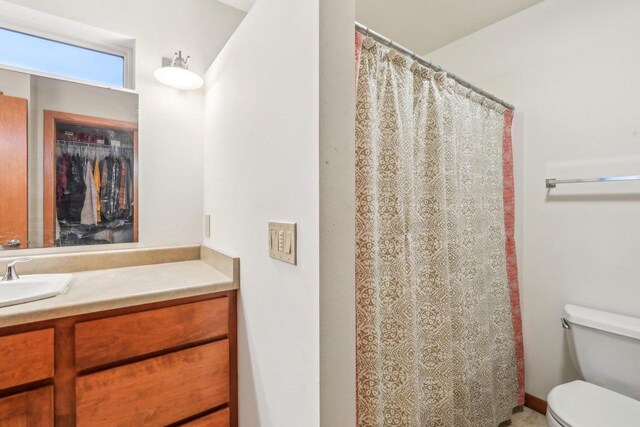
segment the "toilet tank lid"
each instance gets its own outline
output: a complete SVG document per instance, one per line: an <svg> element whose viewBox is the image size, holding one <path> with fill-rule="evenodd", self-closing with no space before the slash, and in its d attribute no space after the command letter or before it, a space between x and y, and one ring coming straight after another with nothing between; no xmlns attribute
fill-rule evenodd
<svg viewBox="0 0 640 427"><path fill-rule="evenodd" d="M633 317L598 310L569 304L565 306L565 319L571 324L576 324L612 333L637 339L640 339L640 319Z"/></svg>

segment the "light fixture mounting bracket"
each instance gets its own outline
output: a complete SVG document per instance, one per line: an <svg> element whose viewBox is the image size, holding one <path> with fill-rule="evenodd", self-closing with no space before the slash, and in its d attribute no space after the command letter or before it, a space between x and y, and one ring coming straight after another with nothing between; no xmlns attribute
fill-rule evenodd
<svg viewBox="0 0 640 427"><path fill-rule="evenodd" d="M162 60L162 67L177 67L181 68L188 69L188 64L191 56L187 56L185 59L182 55L182 51L178 51L174 53L173 58L163 57Z"/></svg>

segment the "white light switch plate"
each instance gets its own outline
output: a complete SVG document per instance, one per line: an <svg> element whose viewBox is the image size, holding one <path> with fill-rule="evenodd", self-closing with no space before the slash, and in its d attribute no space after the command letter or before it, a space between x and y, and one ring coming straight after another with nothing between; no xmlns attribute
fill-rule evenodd
<svg viewBox="0 0 640 427"><path fill-rule="evenodd" d="M268 235L269 255L270 257L276 259L295 265L297 260L296 223L280 222L269 222L269 231Z"/></svg>
<svg viewBox="0 0 640 427"><path fill-rule="evenodd" d="M205 237L210 237L211 233L210 232L210 222L211 216L210 214L206 214L204 218L204 231Z"/></svg>

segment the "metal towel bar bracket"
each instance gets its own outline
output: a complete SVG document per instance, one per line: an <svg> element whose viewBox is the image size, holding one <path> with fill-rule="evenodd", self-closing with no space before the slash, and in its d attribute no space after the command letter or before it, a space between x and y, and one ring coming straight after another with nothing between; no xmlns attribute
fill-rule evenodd
<svg viewBox="0 0 640 427"><path fill-rule="evenodd" d="M572 184L583 183L606 182L629 181L633 181L640 180L640 175L635 175L631 176L605 177L596 178L582 179L565 179L561 180L553 178L549 178L545 180L545 184L546 188L555 188L559 184Z"/></svg>

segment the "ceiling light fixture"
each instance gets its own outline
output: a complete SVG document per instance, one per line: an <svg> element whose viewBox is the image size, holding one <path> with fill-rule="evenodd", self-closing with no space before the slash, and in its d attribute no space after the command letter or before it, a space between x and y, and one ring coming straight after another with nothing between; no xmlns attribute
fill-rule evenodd
<svg viewBox="0 0 640 427"><path fill-rule="evenodd" d="M203 79L198 75L188 69L189 56L184 59L180 50L174 54L173 59L169 58L163 58L163 66L157 69L154 74L158 81L164 84L178 89L193 90L200 88L203 84Z"/></svg>

